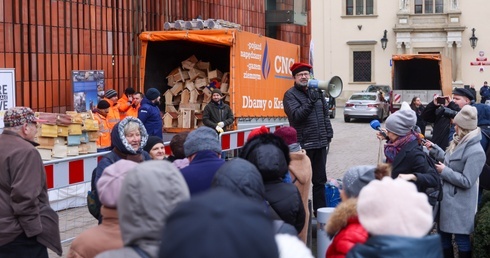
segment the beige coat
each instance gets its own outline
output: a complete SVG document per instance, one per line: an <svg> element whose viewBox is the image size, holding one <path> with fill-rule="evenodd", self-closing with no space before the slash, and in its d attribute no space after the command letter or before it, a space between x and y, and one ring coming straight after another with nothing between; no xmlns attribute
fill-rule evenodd
<svg viewBox="0 0 490 258"><path fill-rule="evenodd" d="M304 207L305 211L305 222L304 226L302 230L298 235L301 240L306 244L307 238L307 232L309 224L309 217L310 215L308 207L308 201L309 193L311 186L312 170L310 160L306 154L306 150L300 150L299 152L290 152L291 161L289 167L289 171L291 172L291 176L294 183L298 189L300 193Z"/></svg>
<svg viewBox="0 0 490 258"><path fill-rule="evenodd" d="M87 230L78 235L71 245L67 258L94 258L96 255L105 251L122 248L123 244L119 223L117 210L108 208L102 206L101 211L103 218L102 224Z"/></svg>

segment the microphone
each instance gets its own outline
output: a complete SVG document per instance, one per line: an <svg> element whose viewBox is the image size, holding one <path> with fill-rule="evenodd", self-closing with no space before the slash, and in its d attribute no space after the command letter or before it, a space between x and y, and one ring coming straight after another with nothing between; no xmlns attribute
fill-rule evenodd
<svg viewBox="0 0 490 258"><path fill-rule="evenodd" d="M388 139L388 137L384 131L382 130L381 129L381 125L379 121L377 120L373 120L370 122L370 126L373 127L371 128L380 132L384 138Z"/></svg>

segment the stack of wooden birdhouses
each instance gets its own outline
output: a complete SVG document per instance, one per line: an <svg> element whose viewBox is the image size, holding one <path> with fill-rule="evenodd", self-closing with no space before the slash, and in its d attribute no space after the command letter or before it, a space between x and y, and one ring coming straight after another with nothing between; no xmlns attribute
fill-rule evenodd
<svg viewBox="0 0 490 258"><path fill-rule="evenodd" d="M199 60L193 55L181 62L181 66L177 67L168 74L167 79L168 86L172 87L164 93L166 108L163 118L164 123L164 127L168 132L196 128L202 125L202 112L207 104L211 101L213 88L219 88L225 96L224 102L229 102L229 96L228 94L229 86L228 82L229 76L228 72L223 72L217 69L211 69L211 63Z"/></svg>
<svg viewBox="0 0 490 258"><path fill-rule="evenodd" d="M76 156L78 155L97 152L97 147L96 142L99 137L99 128L97 120L95 120L91 111L87 112L79 113L75 111L67 111L66 114L37 112L36 116L42 121L38 123L38 132L34 140L40 145L37 148L40 153L43 160L49 160L53 158L64 158L68 156Z"/></svg>

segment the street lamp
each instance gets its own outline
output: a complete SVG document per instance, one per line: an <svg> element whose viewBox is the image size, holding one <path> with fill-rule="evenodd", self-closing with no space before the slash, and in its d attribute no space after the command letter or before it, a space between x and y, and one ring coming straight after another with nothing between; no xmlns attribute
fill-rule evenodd
<svg viewBox="0 0 490 258"><path fill-rule="evenodd" d="M384 34L380 41L381 42L381 46L383 50L385 50L387 46L388 39L387 38L387 30L384 30Z"/></svg>
<svg viewBox="0 0 490 258"><path fill-rule="evenodd" d="M472 47L474 50L477 45L478 38L475 35L475 28L472 28L472 36L469 38L471 47Z"/></svg>

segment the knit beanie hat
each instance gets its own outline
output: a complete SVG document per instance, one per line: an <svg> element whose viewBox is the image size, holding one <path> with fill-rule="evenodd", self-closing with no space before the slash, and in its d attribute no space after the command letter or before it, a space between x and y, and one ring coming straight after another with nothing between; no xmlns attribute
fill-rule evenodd
<svg viewBox="0 0 490 258"><path fill-rule="evenodd" d="M342 181L344 193L350 198L354 198L358 197L359 193L363 187L367 185L371 181L375 179L375 173L376 166L356 166L351 168L345 173Z"/></svg>
<svg viewBox="0 0 490 258"><path fill-rule="evenodd" d="M210 150L220 154L222 150L218 138L216 131L206 126L202 126L197 129L189 133L184 143L184 150L186 157L188 157L200 151L206 150Z"/></svg>
<svg viewBox="0 0 490 258"><path fill-rule="evenodd" d="M221 93L220 89L213 89L212 92L212 94L215 94L216 93L220 95L221 97L222 95L222 91Z"/></svg>
<svg viewBox="0 0 490 258"><path fill-rule="evenodd" d="M97 182L97 188L98 196L100 201L105 207L112 208L117 208L117 204L124 179L128 171L135 167L138 163L128 160L124 159L120 159L103 170L102 176L100 178Z"/></svg>
<svg viewBox="0 0 490 258"><path fill-rule="evenodd" d="M146 144L144 148L143 149L147 152L149 153L154 146L159 143L162 143L163 145L163 140L160 138L156 136L149 136Z"/></svg>
<svg viewBox="0 0 490 258"><path fill-rule="evenodd" d="M477 127L477 109L474 107L469 105L465 105L456 115L454 118L453 122L459 127L463 129L472 130L476 129Z"/></svg>
<svg viewBox="0 0 490 258"><path fill-rule="evenodd" d="M193 257L197 256L201 258L222 258L229 257L240 258L259 257L278 258L278 253L272 221L263 210L263 203L240 196L221 188L215 188L192 198L190 201L181 203L168 217L162 234L159 257L172 258Z"/></svg>
<svg viewBox="0 0 490 258"><path fill-rule="evenodd" d="M418 238L426 235L432 227L433 219L432 208L425 193L418 192L415 184L406 181L402 179L393 179L390 177L385 177L380 180L373 180L360 191L357 204L357 209L360 222L365 229L372 235L389 235Z"/></svg>
<svg viewBox="0 0 490 258"><path fill-rule="evenodd" d="M156 99L160 96L160 92L155 88L151 88L149 89L148 89L145 95L148 100L152 101Z"/></svg>
<svg viewBox="0 0 490 258"><path fill-rule="evenodd" d="M106 109L110 107L110 105L108 101L104 100L100 100L97 105L97 108L100 109Z"/></svg>
<svg viewBox="0 0 490 258"><path fill-rule="evenodd" d="M294 127L286 126L286 127L282 127L278 129L274 132L274 135L278 136L284 140L287 145L290 145L294 143L297 143L297 132Z"/></svg>
<svg viewBox="0 0 490 258"><path fill-rule="evenodd" d="M403 102L401 108L396 112L391 115L386 119L385 126L387 130L399 136L404 136L410 132L412 128L416 125L417 117L416 119L416 114L410 107L407 102Z"/></svg>
<svg viewBox="0 0 490 258"><path fill-rule="evenodd" d="M267 127L263 126L260 127L255 129L250 132L247 138L247 142L248 141L258 135L265 134L269 133L269 129Z"/></svg>
<svg viewBox="0 0 490 258"><path fill-rule="evenodd" d="M290 68L290 72L291 71L293 76L294 76L298 73L304 71L310 71L312 67L311 65L305 63L301 63L297 62L298 63L294 63Z"/></svg>
<svg viewBox="0 0 490 258"><path fill-rule="evenodd" d="M105 92L105 97L109 99L113 97L117 96L117 92L113 89L110 89Z"/></svg>
<svg viewBox="0 0 490 258"><path fill-rule="evenodd" d="M126 96L132 95L136 92L135 91L132 87L127 87L129 88L126 88L124 93L125 93Z"/></svg>

